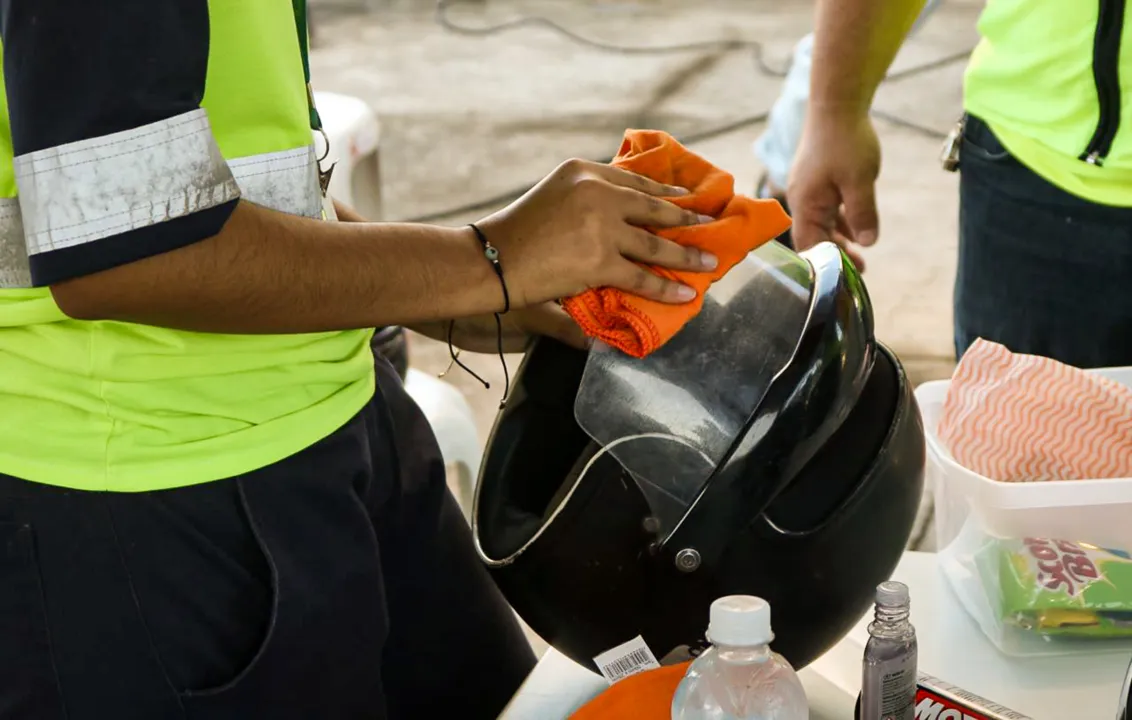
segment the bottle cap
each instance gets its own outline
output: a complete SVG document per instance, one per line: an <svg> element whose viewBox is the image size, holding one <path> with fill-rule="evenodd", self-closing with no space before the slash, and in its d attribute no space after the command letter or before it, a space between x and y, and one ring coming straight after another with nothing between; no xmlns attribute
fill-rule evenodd
<svg viewBox="0 0 1132 720"><path fill-rule="evenodd" d="M710 621L706 636L712 644L739 647L770 644L774 637L771 627L771 607L765 600L752 596L736 595L721 598L712 603L710 610Z"/></svg>
<svg viewBox="0 0 1132 720"><path fill-rule="evenodd" d="M910 601L908 587L903 583L896 581L887 581L877 585L876 596L876 604L883 607L898 607L908 605Z"/></svg>

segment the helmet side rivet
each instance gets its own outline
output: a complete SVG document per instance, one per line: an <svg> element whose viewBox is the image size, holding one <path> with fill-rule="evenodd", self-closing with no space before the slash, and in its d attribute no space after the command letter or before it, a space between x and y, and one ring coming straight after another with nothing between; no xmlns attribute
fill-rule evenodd
<svg viewBox="0 0 1132 720"><path fill-rule="evenodd" d="M701 565L701 556L695 549L687 548L679 551L675 557L675 563L677 568L683 572L693 572Z"/></svg>

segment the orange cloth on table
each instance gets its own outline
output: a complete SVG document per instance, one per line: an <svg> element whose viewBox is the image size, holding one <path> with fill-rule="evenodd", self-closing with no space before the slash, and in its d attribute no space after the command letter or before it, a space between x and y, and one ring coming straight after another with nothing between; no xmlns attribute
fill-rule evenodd
<svg viewBox="0 0 1132 720"><path fill-rule="evenodd" d="M735 194L733 177L685 148L669 135L660 131L628 130L613 165L664 183L689 189L690 195L668 199L676 205L718 219L714 222L696 226L659 230L657 234L685 246L693 246L712 253L720 259L717 270L701 273L650 268L659 274L686 284L697 291L697 297L689 303L672 305L650 300L614 288L597 288L564 300L562 305L586 333L634 357L644 357L664 344L701 310L705 291L751 251L790 228L790 219L777 201L753 199Z"/></svg>
<svg viewBox="0 0 1132 720"><path fill-rule="evenodd" d="M686 672L690 662L644 671L620 680L571 716L570 720L669 720L671 716L671 706L675 692Z"/></svg>

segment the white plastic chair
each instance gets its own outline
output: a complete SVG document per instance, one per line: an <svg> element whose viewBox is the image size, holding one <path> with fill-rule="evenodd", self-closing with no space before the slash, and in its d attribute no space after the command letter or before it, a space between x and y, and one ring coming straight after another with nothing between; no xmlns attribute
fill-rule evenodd
<svg viewBox="0 0 1132 720"><path fill-rule="evenodd" d="M472 409L464 396L459 390L443 380L415 369L410 369L407 374L405 385L407 391L423 411L438 440L445 464L454 471L455 477L450 479L450 485L466 517L470 519L473 498L482 456L483 448Z"/></svg>
<svg viewBox="0 0 1132 720"><path fill-rule="evenodd" d="M336 163L328 190L330 195L356 210L369 221L382 220L382 200L380 166L380 126L376 112L363 100L352 96L326 92L315 92L315 99L330 146L329 153L323 163L324 168ZM326 151L325 139L319 133L314 133L315 152L320 156Z"/></svg>

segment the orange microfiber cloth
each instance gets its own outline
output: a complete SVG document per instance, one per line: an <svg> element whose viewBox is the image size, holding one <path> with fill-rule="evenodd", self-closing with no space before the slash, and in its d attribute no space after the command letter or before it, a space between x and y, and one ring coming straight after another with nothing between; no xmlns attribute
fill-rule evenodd
<svg viewBox="0 0 1132 720"><path fill-rule="evenodd" d="M685 246L693 246L719 257L719 266L713 271L702 273L650 268L659 274L692 287L698 296L688 304L672 305L650 300L611 288L594 289L564 300L562 305L587 334L634 357L644 357L663 345L701 310L705 291L751 251L789 229L790 219L777 201L753 199L735 194L733 177L685 148L668 134L658 131L628 130L613 165L667 184L687 188L690 195L669 199L676 205L718 219L714 222L696 226L659 230L657 234Z"/></svg>
<svg viewBox="0 0 1132 720"><path fill-rule="evenodd" d="M667 666L638 673L620 680L575 713L570 720L670 720L671 708L676 689L687 671L690 661L676 665Z"/></svg>

